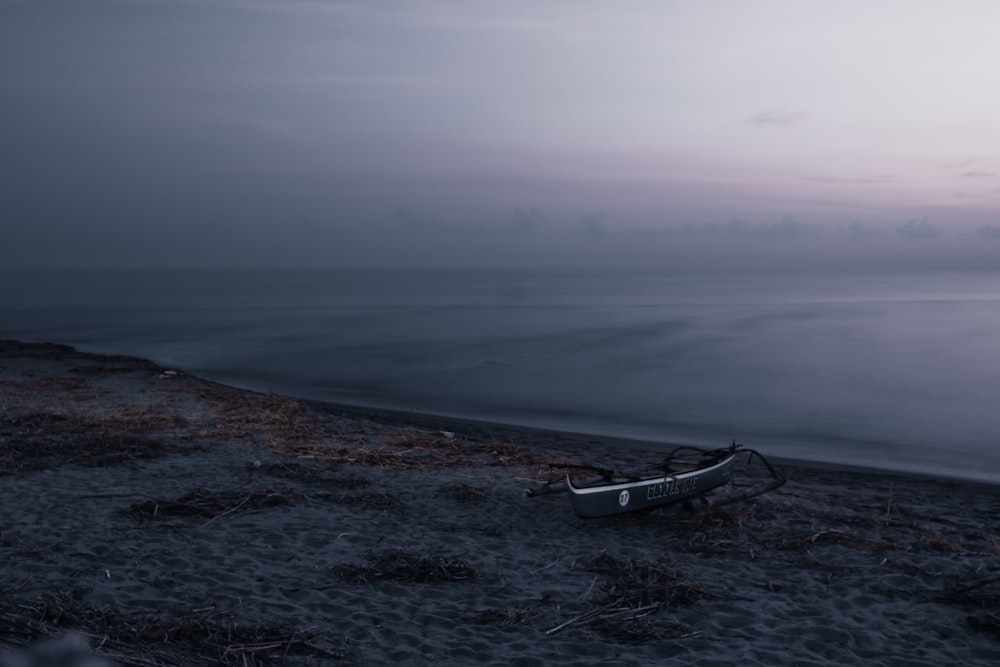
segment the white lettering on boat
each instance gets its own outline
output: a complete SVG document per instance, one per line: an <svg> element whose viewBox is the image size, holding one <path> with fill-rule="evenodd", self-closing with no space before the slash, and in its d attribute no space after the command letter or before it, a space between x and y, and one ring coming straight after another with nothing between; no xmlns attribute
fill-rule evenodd
<svg viewBox="0 0 1000 667"><path fill-rule="evenodd" d="M619 505L624 507L629 503L630 494L628 490L622 490L619 496Z"/></svg>
<svg viewBox="0 0 1000 667"><path fill-rule="evenodd" d="M652 500L695 491L697 487L697 477L691 477L684 479L666 479L662 482L651 485L647 487L647 500Z"/></svg>

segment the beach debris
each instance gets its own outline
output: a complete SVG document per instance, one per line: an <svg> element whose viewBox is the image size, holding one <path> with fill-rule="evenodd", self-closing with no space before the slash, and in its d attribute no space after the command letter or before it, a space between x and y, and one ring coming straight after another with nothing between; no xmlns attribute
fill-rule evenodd
<svg viewBox="0 0 1000 667"><path fill-rule="evenodd" d="M990 613L975 615L971 615L967 617L967 622L969 626L976 630L989 632L1000 639L1000 613Z"/></svg>
<svg viewBox="0 0 1000 667"><path fill-rule="evenodd" d="M401 501L391 494L367 492L363 493L345 493L323 492L306 494L294 491L264 490L250 490L214 491L196 489L174 499L154 499L132 504L125 513L134 518L142 520L181 517L197 517L210 519L202 527L209 525L212 521L228 515L258 511L308 501L342 503L380 510L399 509Z"/></svg>
<svg viewBox="0 0 1000 667"><path fill-rule="evenodd" d="M623 558L617 558L606 553L602 553L584 565L583 570L613 577L598 599L597 604L625 604L640 608L652 605L679 607L711 595L699 584L690 579L677 570L658 561L646 561Z"/></svg>
<svg viewBox="0 0 1000 667"><path fill-rule="evenodd" d="M42 470L68 464L90 467L100 467L124 465L138 460L155 458L183 450L182 447L119 429L107 428L107 424L60 414L40 412L0 420L0 437L4 445L0 448L0 475L32 470Z"/></svg>
<svg viewBox="0 0 1000 667"><path fill-rule="evenodd" d="M458 502L467 503L474 503L481 502L487 498L485 490L464 484L459 483L443 486L438 489L438 494Z"/></svg>
<svg viewBox="0 0 1000 667"><path fill-rule="evenodd" d="M485 443L443 438L432 433L415 431L401 433L381 438L380 444L369 446L337 445L323 442L296 443L288 441L272 444L272 448L279 453L302 459L322 461L332 465L361 465L392 469L430 469L463 467L510 466L541 467L557 460L557 458L509 443Z"/></svg>
<svg viewBox="0 0 1000 667"><path fill-rule="evenodd" d="M540 610L529 607L519 607L509 609L493 608L485 609L466 616L465 621L478 625L488 625L503 628L529 623L540 615Z"/></svg>
<svg viewBox="0 0 1000 667"><path fill-rule="evenodd" d="M645 618L665 608L675 608L691 604L697 600L712 595L699 584L673 568L658 561L645 561L614 557L606 553L602 553L583 565L583 570L609 577L609 581L592 600L591 607L582 613L545 631L548 636L574 625L585 625L602 634L619 641L640 642L663 638L675 638L689 635L674 625L666 628L648 623ZM588 592L595 586L592 580Z"/></svg>
<svg viewBox="0 0 1000 667"><path fill-rule="evenodd" d="M333 416L296 399L239 390L151 364L158 376L173 378L170 383L157 385L149 401L130 403L104 396L105 388L88 384L105 372L133 371L147 368L135 360L98 357L115 367L85 366L79 376L51 376L0 385L0 392L19 412L0 415L0 441L21 439L24 424L31 429L31 453L0 451L0 475L24 469L42 469L66 462L62 449L50 456L42 456L48 447L73 445L70 440L101 433L120 442L115 446L81 454L95 465L119 464L177 451L181 444L139 447L139 441L181 443L186 447L210 446L220 442L241 442L251 445L264 445L281 455L324 463L330 468L340 465L362 465L393 469L421 469L492 466L537 468L563 460L507 442L469 440L452 431L372 424L361 418Z"/></svg>
<svg viewBox="0 0 1000 667"><path fill-rule="evenodd" d="M358 477L331 474L336 470L336 466L332 464L321 466L307 464L294 460L272 460L274 461L261 462L261 466L251 465L246 466L249 472L260 473L274 477L310 483L321 483L325 486L346 489L364 488L373 484L370 480Z"/></svg>
<svg viewBox="0 0 1000 667"><path fill-rule="evenodd" d="M780 536L766 544L777 549L808 551L816 545L825 544L839 545L858 550L879 551L898 549L899 545L887 540L863 534L853 530L843 530L830 528L816 531L812 530L790 529Z"/></svg>
<svg viewBox="0 0 1000 667"><path fill-rule="evenodd" d="M398 496L391 493L379 492L363 492L361 493L321 494L321 499L342 504L359 506L364 509L386 511L390 510L398 512L405 506Z"/></svg>
<svg viewBox="0 0 1000 667"><path fill-rule="evenodd" d="M5 630L4 638L22 649L25 656L48 656L54 650L60 658L72 658L77 662L27 662L28 665L54 665L70 667L106 667L113 660L124 665L150 665L156 667L171 665L208 664L254 667L273 663L272 658L288 656L342 660L343 656L318 646L312 640L319 635L316 627L297 627L281 622L258 622L215 607L170 610L160 613L127 613L112 607L92 607L75 599L70 593L61 592L43 596L31 603L15 603L0 599L0 619ZM99 645L91 649L85 640L86 636L100 638Z"/></svg>
<svg viewBox="0 0 1000 667"><path fill-rule="evenodd" d="M211 491L198 489L189 492L175 499L157 499L136 503L130 506L128 513L135 518L163 518L185 516L215 518L238 512L246 512L289 504L299 499L301 494L268 490L258 491Z"/></svg>
<svg viewBox="0 0 1000 667"><path fill-rule="evenodd" d="M1000 607L1000 576L992 576L988 577L980 577L969 583L968 578L963 578L963 585L953 587L942 594L941 598L947 601L981 608L990 607Z"/></svg>
<svg viewBox="0 0 1000 667"><path fill-rule="evenodd" d="M685 510L692 512L700 512L712 508L721 507L753 498L781 487L787 481L782 477L776 477L750 486L717 495L701 495L692 497L683 501L682 506Z"/></svg>
<svg viewBox="0 0 1000 667"><path fill-rule="evenodd" d="M589 627L606 639L623 643L639 644L653 641L669 639L684 639L703 635L701 631L690 631L677 624L670 623L666 624L656 623L645 617L653 613L658 609L651 609L645 613L640 613L636 611L624 612L622 616L607 614L599 616L589 623Z"/></svg>
<svg viewBox="0 0 1000 667"><path fill-rule="evenodd" d="M328 502L359 506L371 510L402 510L402 501L394 495L386 493L366 492L357 493L325 491L314 493L301 493L296 491L254 490L212 491L204 489L195 489L175 498L159 498L132 504L124 513L137 520L154 520L187 517L208 519L201 527L207 526L217 519L229 515L260 511L302 502ZM366 480L344 479L346 488L362 488L368 485Z"/></svg>
<svg viewBox="0 0 1000 667"><path fill-rule="evenodd" d="M996 575L972 577L959 577L961 584L950 587L943 593L937 596L938 600L963 607L967 609L975 609L976 613L969 614L966 618L967 625L974 630L987 633L996 639L1000 641L1000 576Z"/></svg>
<svg viewBox="0 0 1000 667"><path fill-rule="evenodd" d="M471 581L477 579L477 574L473 567L463 560L426 553L412 553L399 549L386 550L367 554L368 565L348 564L337 564L330 569L330 574L341 581L357 584L383 580L425 583Z"/></svg>

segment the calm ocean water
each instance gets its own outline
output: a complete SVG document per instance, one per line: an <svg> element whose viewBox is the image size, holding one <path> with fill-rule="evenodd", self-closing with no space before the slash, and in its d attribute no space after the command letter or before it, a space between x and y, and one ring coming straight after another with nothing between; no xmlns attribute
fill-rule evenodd
<svg viewBox="0 0 1000 667"><path fill-rule="evenodd" d="M86 351L139 355L232 385L305 397L609 435L717 446L735 440L774 455L1000 481L1000 353L1000 272L964 272L836 274L675 275L656 271L395 270L235 271L0 271L0 338L68 343Z"/></svg>

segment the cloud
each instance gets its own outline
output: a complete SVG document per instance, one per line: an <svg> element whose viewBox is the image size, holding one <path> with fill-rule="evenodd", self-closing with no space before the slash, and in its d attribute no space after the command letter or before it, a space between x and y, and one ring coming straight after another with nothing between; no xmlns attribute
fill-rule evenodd
<svg viewBox="0 0 1000 667"><path fill-rule="evenodd" d="M883 230L871 227L860 221L856 221L847 226L846 230L849 238L857 240L871 240L884 238L886 234Z"/></svg>
<svg viewBox="0 0 1000 667"><path fill-rule="evenodd" d="M393 212L389 217L387 222L392 227L401 231L422 231L427 229L429 225L428 221L420 216L410 209L406 207L400 207Z"/></svg>
<svg viewBox="0 0 1000 667"><path fill-rule="evenodd" d="M752 117L750 121L755 124L759 125L786 128L790 128L809 120L812 116L808 112L787 110L782 107L775 107L764 111Z"/></svg>
<svg viewBox="0 0 1000 667"><path fill-rule="evenodd" d="M508 222L509 229L515 233L523 234L530 233L539 229L545 224L545 218L539 210L532 208L530 209L515 209Z"/></svg>
<svg viewBox="0 0 1000 667"><path fill-rule="evenodd" d="M981 160L980 156L967 159L956 162L944 164L943 166L950 169L955 168L967 167L972 165Z"/></svg>
<svg viewBox="0 0 1000 667"><path fill-rule="evenodd" d="M608 235L608 229L606 223L606 212L602 210L585 216L578 221L578 225L586 235L595 240L605 239Z"/></svg>
<svg viewBox="0 0 1000 667"><path fill-rule="evenodd" d="M990 172L974 170L962 172L961 176L967 178L992 178L997 174Z"/></svg>
<svg viewBox="0 0 1000 667"><path fill-rule="evenodd" d="M988 155L986 156L978 156L943 164L941 166L947 169L951 169L972 168L973 166L983 162L991 162L997 160L1000 156L996 155Z"/></svg>
<svg viewBox="0 0 1000 667"><path fill-rule="evenodd" d="M1000 240L1000 225L987 225L979 228L977 231L978 236L985 239L996 240Z"/></svg>
<svg viewBox="0 0 1000 667"><path fill-rule="evenodd" d="M896 234L903 238L915 240L923 240L937 238L942 236L942 232L931 224L925 218L920 221L912 220L905 224L896 228Z"/></svg>
<svg viewBox="0 0 1000 667"><path fill-rule="evenodd" d="M680 228L681 232L688 235L770 240L796 238L812 238L822 236L824 229L821 224L804 223L797 221L791 216L786 216L775 222L749 222L739 219L734 219L726 223L706 223L685 225Z"/></svg>
<svg viewBox="0 0 1000 667"><path fill-rule="evenodd" d="M824 183L835 184L864 185L876 185L896 182L895 178L891 176L849 177L823 176L806 176L805 180Z"/></svg>

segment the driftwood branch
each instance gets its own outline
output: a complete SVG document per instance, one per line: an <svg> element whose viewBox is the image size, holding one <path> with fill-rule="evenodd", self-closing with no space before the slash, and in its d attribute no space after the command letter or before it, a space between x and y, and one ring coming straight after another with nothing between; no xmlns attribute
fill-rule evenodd
<svg viewBox="0 0 1000 667"><path fill-rule="evenodd" d="M786 482L785 477L779 477L757 485L748 487L740 491L728 494L715 496L697 496L684 501L684 508L690 511L697 511L722 506L749 499L778 488Z"/></svg>

